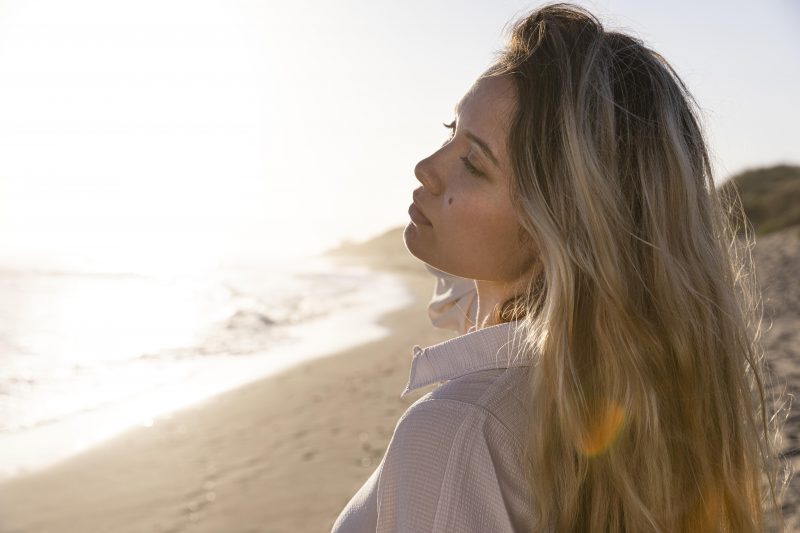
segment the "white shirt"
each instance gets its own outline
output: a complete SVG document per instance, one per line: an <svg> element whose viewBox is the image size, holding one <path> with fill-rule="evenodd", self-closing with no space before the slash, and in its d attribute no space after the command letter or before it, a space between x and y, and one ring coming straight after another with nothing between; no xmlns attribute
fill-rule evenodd
<svg viewBox="0 0 800 533"><path fill-rule="evenodd" d="M474 294L474 282L427 268L438 277L428 312L435 325L467 333L427 348L414 347L409 380L400 397L418 388L441 381L447 381L411 405L400 418L382 461L337 518L331 533L398 532L518 532L531 530L529 491L522 472L521 458L529 401L527 372L531 362L518 356L517 321L477 330L467 325L476 317L466 318L478 298L467 290L469 283Z"/></svg>
<svg viewBox="0 0 800 533"><path fill-rule="evenodd" d="M424 263L426 269L436 277L433 294L428 307L428 315L433 325L438 328L454 330L462 334L468 332L474 325L477 319L478 298L474 280L459 277L443 272Z"/></svg>

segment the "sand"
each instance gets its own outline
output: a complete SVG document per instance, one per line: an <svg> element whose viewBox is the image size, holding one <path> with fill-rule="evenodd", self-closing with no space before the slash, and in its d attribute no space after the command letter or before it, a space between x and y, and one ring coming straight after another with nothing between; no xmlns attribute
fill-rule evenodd
<svg viewBox="0 0 800 533"><path fill-rule="evenodd" d="M756 267L756 276L760 286L763 305L763 316L762 325L764 329L762 341L768 365L774 380L770 389L783 389L785 400L791 394L794 404L784 424L781 448L797 474L793 477L786 493L784 503L784 516L789 526L788 531L800 531L800 225L759 238L753 254Z"/></svg>
<svg viewBox="0 0 800 533"><path fill-rule="evenodd" d="M343 247L335 256L339 261L359 263L395 272L405 282L415 298L410 306L379 318L392 332L384 339L318 359L220 395L159 420L151 427L135 428L117 438L41 472L21 477L0 485L0 532L169 532L188 531L217 532L328 532L340 511L380 461L399 417L411 403L437 385L417 390L402 400L399 396L407 380L413 344L428 345L453 337L453 333L431 328L425 309L433 287L432 277L403 248L399 230L394 230L364 246ZM800 292L796 275L800 252L800 232L788 232L760 241L756 257L759 262L759 279L769 281L764 290L769 312L780 311L764 338L771 366L795 393L800 392ZM786 426L784 449L800 446L800 418L796 413ZM787 501L787 516L799 531L798 510L800 487L796 478Z"/></svg>

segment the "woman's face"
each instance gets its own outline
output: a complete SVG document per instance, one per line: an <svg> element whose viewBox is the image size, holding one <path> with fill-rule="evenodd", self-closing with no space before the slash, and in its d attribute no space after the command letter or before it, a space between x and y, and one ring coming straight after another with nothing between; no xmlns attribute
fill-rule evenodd
<svg viewBox="0 0 800 533"><path fill-rule="evenodd" d="M509 181L512 174L507 138L516 99L513 82L506 78L478 79L458 105L451 138L439 149L416 165L415 174L422 186L413 191L414 205L408 210L412 219L403 232L408 251L424 262L438 269L457 276L480 280L514 282L529 268L534 257L531 248L521 246L519 238L521 230L511 204Z"/></svg>

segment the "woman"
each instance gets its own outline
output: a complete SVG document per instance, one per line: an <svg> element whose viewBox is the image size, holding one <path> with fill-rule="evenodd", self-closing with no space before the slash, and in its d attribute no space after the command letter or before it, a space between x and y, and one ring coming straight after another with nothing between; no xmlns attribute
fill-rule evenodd
<svg viewBox="0 0 800 533"><path fill-rule="evenodd" d="M755 531L781 526L777 510L783 467L774 452L776 428L765 392L763 357L758 350L758 330L747 263L740 254L729 204L715 190L709 157L691 95L665 60L634 37L606 30L589 12L567 3L542 6L516 22L504 51L459 102L446 144L414 168L419 182L404 237L407 249L439 277L429 311L435 325L456 329L463 335L426 349L415 347L407 391L435 382L445 383L416 401L401 417L380 465L340 515L332 531L434 531L441 532L590 531L662 532Z"/></svg>

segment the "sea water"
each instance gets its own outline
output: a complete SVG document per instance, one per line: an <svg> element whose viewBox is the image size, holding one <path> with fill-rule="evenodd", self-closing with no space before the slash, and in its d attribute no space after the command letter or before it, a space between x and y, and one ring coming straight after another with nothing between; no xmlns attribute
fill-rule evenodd
<svg viewBox="0 0 800 533"><path fill-rule="evenodd" d="M36 470L87 449L136 425L150 426L172 411L315 357L380 338L387 332L374 321L382 314L409 304L411 296L397 276L363 267L339 267L321 256L299 262L250 261L195 275L163 275L128 273L93 273L0 269L0 479Z"/></svg>

